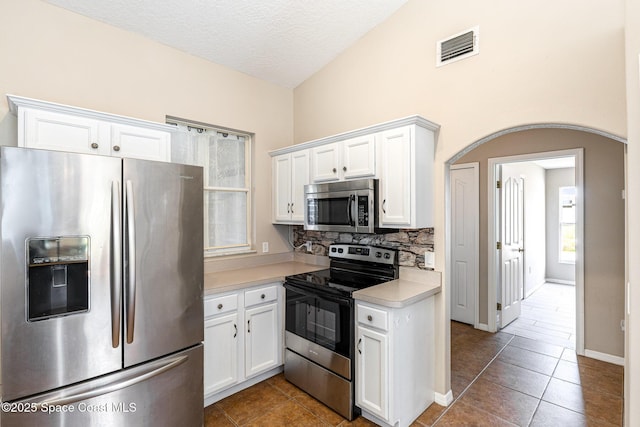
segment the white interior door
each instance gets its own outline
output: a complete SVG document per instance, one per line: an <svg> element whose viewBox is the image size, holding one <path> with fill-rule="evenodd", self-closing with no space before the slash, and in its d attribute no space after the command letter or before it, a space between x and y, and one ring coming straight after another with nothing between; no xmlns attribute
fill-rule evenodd
<svg viewBox="0 0 640 427"><path fill-rule="evenodd" d="M451 308L451 319L457 321L473 325L476 325L476 305L479 274L478 267L479 263L478 259L479 189L479 168L477 163L458 165L452 166L450 171L451 211L451 263L452 267Z"/></svg>
<svg viewBox="0 0 640 427"><path fill-rule="evenodd" d="M501 165L501 179L500 204L501 208L500 227L500 240L502 247L500 254L501 302L502 307L501 326L504 327L520 316L524 272L523 257L524 246L523 217L524 180L518 175L517 166L507 165Z"/></svg>

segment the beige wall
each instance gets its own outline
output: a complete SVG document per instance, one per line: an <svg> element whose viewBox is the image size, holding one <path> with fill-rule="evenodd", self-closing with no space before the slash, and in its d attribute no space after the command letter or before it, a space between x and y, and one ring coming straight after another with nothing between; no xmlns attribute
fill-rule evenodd
<svg viewBox="0 0 640 427"><path fill-rule="evenodd" d="M621 194L624 184L624 144L598 135L579 131L555 129L538 129L507 134L485 143L459 159L458 163L480 162L480 217L479 248L486 248L488 244L487 193L488 159L523 154L584 147L584 212L585 258L584 264L585 322L585 349L622 357L624 353L624 336L619 324L624 317L624 263L625 243L624 204ZM480 276L479 280L480 322L487 323L488 293L487 251L480 250Z"/></svg>
<svg viewBox="0 0 640 427"><path fill-rule="evenodd" d="M624 0L515 2L507 0L497 0L489 3L470 0L448 1L409 0L407 4L328 65L294 90L295 115L294 126L296 143L413 114L419 114L441 125L434 168L435 204L435 246L437 269L445 272L445 162L469 145L485 136L506 128L540 122L569 123L606 131L619 136L626 136L624 64ZM435 68L435 45L438 40L476 25L480 25L480 55L439 68ZM437 393L449 391L449 340L447 324L449 305L446 289L436 299Z"/></svg>
<svg viewBox="0 0 640 427"><path fill-rule="evenodd" d="M637 219L640 215L640 169L636 166L640 164L640 3L636 0L626 0L626 23L625 27L626 45L627 124L628 130L627 175L627 218L628 252L627 261L629 288L627 304L631 311L626 318L627 345L626 350L625 381L625 425L630 427L640 425L640 261L640 223Z"/></svg>
<svg viewBox="0 0 640 427"><path fill-rule="evenodd" d="M181 52L132 33L106 25L37 0L1 0L0 10L0 137L7 138L14 133L9 128L16 121L7 116L8 108L4 95L8 93L160 122L168 115L200 121L255 133L255 173L256 239L259 244L264 241L270 242L270 253L287 252L291 249L265 213L271 204L271 163L267 151L293 144L293 92Z"/></svg>

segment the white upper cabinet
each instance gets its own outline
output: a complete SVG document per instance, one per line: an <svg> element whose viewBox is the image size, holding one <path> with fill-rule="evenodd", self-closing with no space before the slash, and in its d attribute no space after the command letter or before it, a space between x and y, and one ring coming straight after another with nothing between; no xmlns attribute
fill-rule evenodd
<svg viewBox="0 0 640 427"><path fill-rule="evenodd" d="M273 188L273 212L272 219L274 223L287 224L303 224L304 220L304 185L309 184L309 154L308 150L302 150L291 153L272 157Z"/></svg>
<svg viewBox="0 0 640 427"><path fill-rule="evenodd" d="M372 177L376 175L376 134L372 134L354 138L343 141L342 145L343 163L342 169L344 179L351 179L368 177Z"/></svg>
<svg viewBox="0 0 640 427"><path fill-rule="evenodd" d="M341 158L339 148L339 143L332 143L318 147L314 147L311 152L312 172L312 181L315 183L336 181L340 180L340 170L339 166Z"/></svg>
<svg viewBox="0 0 640 427"><path fill-rule="evenodd" d="M313 148L311 153L312 169L312 181L315 183L336 181L368 177L372 177L376 175L376 157L375 134L370 134L362 136L332 143Z"/></svg>
<svg viewBox="0 0 640 427"><path fill-rule="evenodd" d="M273 224L302 224L304 219L304 184L300 185L301 191L292 189L292 182L300 182L304 179L293 180L296 173L292 158L297 152L304 160L300 163L309 166L305 172L301 166L297 171L311 183L322 183L365 178L378 178L378 223L380 228L402 228L411 229L433 227L433 169L436 137L439 126L419 116L411 116L349 132L288 147L270 152L273 159Z"/></svg>
<svg viewBox="0 0 640 427"><path fill-rule="evenodd" d="M378 213L380 227L395 228L425 228L433 226L433 181L434 133L422 127L415 125L411 125L383 131L380 138L380 152L381 164Z"/></svg>
<svg viewBox="0 0 640 427"><path fill-rule="evenodd" d="M10 108L18 116L18 146L22 147L133 158L162 161L170 161L171 132L174 128L169 125L128 118L84 109L8 95Z"/></svg>

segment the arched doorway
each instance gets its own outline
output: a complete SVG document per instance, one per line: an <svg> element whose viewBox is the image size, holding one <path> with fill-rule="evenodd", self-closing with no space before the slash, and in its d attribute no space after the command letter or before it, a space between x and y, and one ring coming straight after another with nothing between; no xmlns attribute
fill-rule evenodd
<svg viewBox="0 0 640 427"><path fill-rule="evenodd" d="M539 124L510 128L488 136L472 144L448 161L446 167L447 181L451 165L477 161L480 166L480 215L478 308L480 328L490 329L491 320L495 321L496 301L490 298L490 289L489 242L489 176L488 159L509 156L582 148L584 152L584 171L585 233L583 245L585 249L584 272L583 284L585 293L576 297L583 299L585 309L584 326L585 330L584 343L586 355L615 363L622 363L624 351L624 335L620 327L620 320L624 318L624 152L625 140L617 136L585 127L554 124ZM450 242L452 217L448 213L446 241ZM450 192L446 191L447 212L451 212ZM450 261L447 262L448 278L452 278ZM448 283L447 288L450 293L452 284Z"/></svg>

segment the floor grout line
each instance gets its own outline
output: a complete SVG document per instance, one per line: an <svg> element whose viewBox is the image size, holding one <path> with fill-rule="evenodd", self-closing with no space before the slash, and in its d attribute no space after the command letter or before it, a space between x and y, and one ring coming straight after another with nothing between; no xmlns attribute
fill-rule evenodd
<svg viewBox="0 0 640 427"><path fill-rule="evenodd" d="M515 337L515 335L511 335L511 337L492 359L488 362L485 366L463 390L446 408L437 418L433 423L432 426L436 426L439 421L453 406L459 399L463 397L465 393L477 380L486 370L499 356L502 353Z"/></svg>

